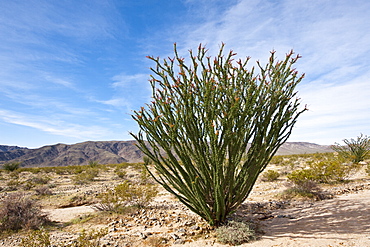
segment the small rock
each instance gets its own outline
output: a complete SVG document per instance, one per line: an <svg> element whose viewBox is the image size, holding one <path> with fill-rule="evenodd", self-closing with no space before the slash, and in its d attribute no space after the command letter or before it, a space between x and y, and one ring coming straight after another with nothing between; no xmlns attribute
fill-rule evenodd
<svg viewBox="0 0 370 247"><path fill-rule="evenodd" d="M278 215L277 218L283 218L294 219L295 217L291 215Z"/></svg>
<svg viewBox="0 0 370 247"><path fill-rule="evenodd" d="M198 230L201 228L197 225L193 225L195 226L190 227L190 230Z"/></svg>
<svg viewBox="0 0 370 247"><path fill-rule="evenodd" d="M170 234L171 237L175 240L176 240L180 239L178 235L174 234Z"/></svg>
<svg viewBox="0 0 370 247"><path fill-rule="evenodd" d="M109 229L109 232L113 232L117 231L117 228L115 227L111 227L113 228Z"/></svg>
<svg viewBox="0 0 370 247"><path fill-rule="evenodd" d="M148 236L143 233L138 233L138 236L143 239L146 239L147 237Z"/></svg>
<svg viewBox="0 0 370 247"><path fill-rule="evenodd" d="M178 239L173 243L177 245L178 244L184 244L185 242L185 241L181 239Z"/></svg>

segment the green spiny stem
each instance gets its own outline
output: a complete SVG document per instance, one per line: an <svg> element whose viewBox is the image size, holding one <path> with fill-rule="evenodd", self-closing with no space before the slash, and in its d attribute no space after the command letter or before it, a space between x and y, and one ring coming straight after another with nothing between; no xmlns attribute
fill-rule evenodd
<svg viewBox="0 0 370 247"><path fill-rule="evenodd" d="M275 51L271 53L270 61L265 67L258 63L260 74L256 76L254 68L247 69L249 59L233 61L236 54L231 51L224 57L224 44L215 59L206 56L207 51L201 44L196 55L190 50L190 65L186 65L185 60L179 55L175 44L175 57L161 62L159 58L148 57L156 63L150 82L153 92L153 102L135 113L132 118L138 123L141 130L138 135L131 134L138 142L138 146L148 158L147 166L152 163L158 174L150 173L156 181L192 210L213 225L219 225L247 198L258 176L263 170L277 150L287 139L290 135L299 115L307 109L299 110L300 103L296 98L295 87L302 79L292 67L299 57L293 57L293 52L288 53L284 61L275 61Z"/></svg>

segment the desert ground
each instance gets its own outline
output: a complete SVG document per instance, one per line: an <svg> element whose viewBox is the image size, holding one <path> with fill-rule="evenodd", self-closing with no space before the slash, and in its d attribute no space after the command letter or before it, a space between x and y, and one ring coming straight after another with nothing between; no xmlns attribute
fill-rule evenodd
<svg viewBox="0 0 370 247"><path fill-rule="evenodd" d="M160 188L159 193L145 208L133 209L124 213L117 213L97 211L93 206L99 203L99 194L113 188L125 180L129 180L134 183L140 181L140 171L135 167L128 166L124 168L125 176L117 176L117 167L107 166L99 170L98 174L91 182L76 184L76 174L71 174L42 170L37 173L28 170L20 171L15 175L6 171L1 173L0 186L2 190L0 196L4 199L11 193L21 192L39 202L43 211L53 223L45 228L49 232L52 246L79 246L73 244L83 231L87 232L106 228L106 232L90 245L79 245L83 246L232 246L219 243L215 234L215 230L204 221L185 207L172 195ZM259 178L251 194L236 213L230 217L247 222L252 222L258 226L258 238L251 242L245 243L239 246L323 246L327 247L342 246L350 246L365 247L370 245L370 177L363 166L349 177L345 183L320 184L321 191L328 195L326 199L320 200L313 198L300 198L282 199L279 195L290 186L285 175L279 177L276 181L266 182ZM17 232L3 233L0 240L0 246L22 246L21 242L30 231L22 230ZM34 177L48 177L48 181L44 186L48 186L52 194L42 195L36 193L37 186L25 186L27 181L37 181ZM271 164L267 169L280 171L295 168Z"/></svg>

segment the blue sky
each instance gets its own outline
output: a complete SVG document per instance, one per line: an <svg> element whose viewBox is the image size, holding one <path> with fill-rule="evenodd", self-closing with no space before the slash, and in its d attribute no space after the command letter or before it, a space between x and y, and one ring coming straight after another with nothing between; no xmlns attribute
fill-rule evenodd
<svg viewBox="0 0 370 247"><path fill-rule="evenodd" d="M66 0L60 1L42 0L5 0L0 2L0 145L15 145L33 148L59 143L71 144L89 140L130 140L129 131L138 132L138 127L129 115L150 101L151 92L148 81L150 72L149 67L155 65L145 57L149 55L164 57L172 56L173 42L177 43L180 53L186 56L188 49L196 49L200 42L206 45L211 55L215 55L221 43L226 43L226 49L236 51L239 57L252 56L251 62L258 60L264 63L272 49L276 50L279 58L283 59L285 53L292 49L303 56L296 66L298 71L307 75L298 88L303 105L307 104L309 111L304 113L298 121L289 141L304 141L322 144L332 144L346 138L353 138L361 134L370 135L370 1L366 0L228 0L145 0L141 1L127 0Z"/></svg>

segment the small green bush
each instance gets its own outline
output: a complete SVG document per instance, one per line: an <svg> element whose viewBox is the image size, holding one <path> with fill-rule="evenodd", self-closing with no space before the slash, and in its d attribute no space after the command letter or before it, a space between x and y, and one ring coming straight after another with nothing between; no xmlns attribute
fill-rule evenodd
<svg viewBox="0 0 370 247"><path fill-rule="evenodd" d="M7 187L6 190L9 191L15 191L19 189L23 186L23 182L22 182L17 179L12 179L6 182L8 183L6 183Z"/></svg>
<svg viewBox="0 0 370 247"><path fill-rule="evenodd" d="M341 156L345 158L350 160L355 163L358 163L370 157L370 137L362 135L358 136L356 140L354 139L344 139L343 142L347 145L341 145L337 143L336 144L332 146L332 149L336 151Z"/></svg>
<svg viewBox="0 0 370 247"><path fill-rule="evenodd" d="M296 170L287 176L289 180L296 184L306 181L314 181L319 183L323 183L338 182L345 180L352 172L359 167L355 164L343 164L341 160L337 159L329 159L322 161L313 161L308 163L309 167L308 169L304 169Z"/></svg>
<svg viewBox="0 0 370 247"><path fill-rule="evenodd" d="M292 186L293 187L289 188L282 192L281 197L285 200L289 200L296 197L307 198L318 200L320 200L325 199L326 195L324 195L318 185L314 182L309 180L304 180L306 181L300 181Z"/></svg>
<svg viewBox="0 0 370 247"><path fill-rule="evenodd" d="M36 194L42 196L52 195L52 192L48 186L40 186L42 187L37 187L35 190Z"/></svg>
<svg viewBox="0 0 370 247"><path fill-rule="evenodd" d="M270 162L269 162L270 164L281 165L284 163L284 156L279 155L277 156L273 156Z"/></svg>
<svg viewBox="0 0 370 247"><path fill-rule="evenodd" d="M36 184L42 185L43 184L47 184L51 179L50 177L46 176L38 176L31 178L30 181Z"/></svg>
<svg viewBox="0 0 370 247"><path fill-rule="evenodd" d="M289 180L295 184L299 184L302 182L309 181L313 181L317 180L317 175L315 174L314 173L313 169L299 169L301 170L296 170L287 176Z"/></svg>
<svg viewBox="0 0 370 247"><path fill-rule="evenodd" d="M34 183L30 181L25 181L24 183L23 181L21 188L22 186L23 190L29 190L35 187L35 183Z"/></svg>
<svg viewBox="0 0 370 247"><path fill-rule="evenodd" d="M123 212L125 207L130 206L141 208L146 207L154 197L158 194L158 190L155 186L150 184L144 185L134 185L127 181L118 185L112 190L102 193L98 196L101 200L99 204L94 205L95 210L104 211Z"/></svg>
<svg viewBox="0 0 370 247"><path fill-rule="evenodd" d="M83 172L87 168L84 168L89 166L64 166L62 167L53 167L54 172L59 175L65 175L78 174Z"/></svg>
<svg viewBox="0 0 370 247"><path fill-rule="evenodd" d="M19 174L20 174L19 170L14 170L16 171L11 172L9 175L10 178L15 179L19 179Z"/></svg>
<svg viewBox="0 0 370 247"><path fill-rule="evenodd" d="M61 206L64 207L72 207L84 205L93 203L93 200L95 199L90 198L88 195L84 194L77 194L69 197L67 201Z"/></svg>
<svg viewBox="0 0 370 247"><path fill-rule="evenodd" d="M254 230L249 224L242 222L235 221L231 221L226 225L222 226L216 229L216 233L217 239L220 243L224 244L239 245L249 242L256 239L255 231Z"/></svg>
<svg viewBox="0 0 370 247"><path fill-rule="evenodd" d="M50 236L49 232L42 228L39 230L35 230L30 232L21 240L20 247L47 247L51 246Z"/></svg>
<svg viewBox="0 0 370 247"><path fill-rule="evenodd" d="M280 176L280 173L276 171L272 170L268 170L262 174L262 181L268 182L272 182L277 180Z"/></svg>
<svg viewBox="0 0 370 247"><path fill-rule="evenodd" d="M85 171L74 176L73 180L75 184L79 184L79 185L88 183L94 181L94 179L98 176L99 172L99 170L95 168L90 168Z"/></svg>
<svg viewBox="0 0 370 247"><path fill-rule="evenodd" d="M115 172L119 178L123 178L122 179L126 177L127 173L126 171L123 171L116 169Z"/></svg>
<svg viewBox="0 0 370 247"><path fill-rule="evenodd" d="M12 163L7 163L3 165L3 169L7 171L12 172L18 169L19 169L20 165L20 163L18 162L10 162Z"/></svg>
<svg viewBox="0 0 370 247"><path fill-rule="evenodd" d="M103 228L99 230L92 230L88 232L84 229L76 240L76 242L71 244L69 244L65 247L97 247L101 246L100 242L101 238L108 234L108 230L107 228Z"/></svg>
<svg viewBox="0 0 370 247"><path fill-rule="evenodd" d="M101 238L108 234L108 228L103 228L99 230L94 230L87 232L83 229L78 238L70 243L66 244L62 244L58 243L52 244L51 241L49 232L43 229L32 231L28 234L21 240L20 247L47 247L51 246L60 247L96 247L101 246L100 242Z"/></svg>
<svg viewBox="0 0 370 247"><path fill-rule="evenodd" d="M89 161L89 166L92 167L97 167L99 164L99 162L92 160Z"/></svg>

